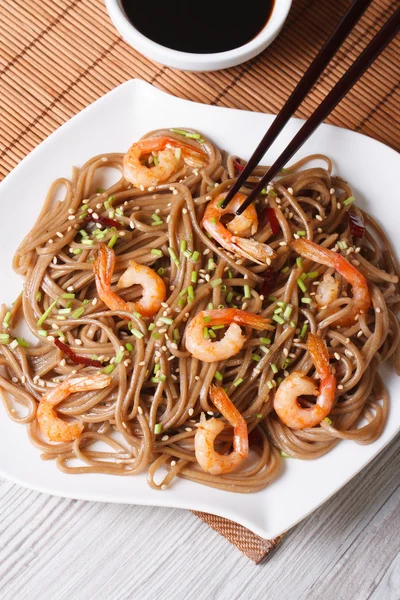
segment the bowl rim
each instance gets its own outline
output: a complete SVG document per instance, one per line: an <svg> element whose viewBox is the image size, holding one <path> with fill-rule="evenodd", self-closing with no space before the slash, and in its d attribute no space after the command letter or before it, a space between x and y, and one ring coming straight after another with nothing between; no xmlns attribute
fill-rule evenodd
<svg viewBox="0 0 400 600"><path fill-rule="evenodd" d="M254 57L269 45L279 33L288 15L292 4L292 0L275 0L271 15L268 21L261 31L251 40L243 45L227 51L215 53L193 53L176 50L160 44L152 40L140 32L131 22L126 15L122 6L121 0L104 0L107 10L114 25L126 42L146 56L164 65L196 70L205 67L209 70L216 68L224 68L242 63Z"/></svg>

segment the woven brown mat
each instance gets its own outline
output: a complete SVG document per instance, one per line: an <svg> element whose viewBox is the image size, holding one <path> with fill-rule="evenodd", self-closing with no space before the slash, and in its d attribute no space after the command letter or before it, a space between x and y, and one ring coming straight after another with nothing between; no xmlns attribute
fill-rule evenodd
<svg viewBox="0 0 400 600"><path fill-rule="evenodd" d="M22 158L53 131L86 106L119 84L134 77L143 79L174 95L203 103L274 113L278 112L296 83L349 4L349 0L294 0L289 17L279 37L262 55L243 65L223 71L210 73L186 73L159 66L143 57L124 42L113 27L102 2L98 0L0 0L0 180L4 177ZM400 151L399 87L400 42L397 37L331 115L327 122L365 133ZM375 0L298 112L298 116L306 119L398 4L398 0ZM257 563L276 545L278 540L269 541L263 540L235 523L203 513L195 513Z"/></svg>

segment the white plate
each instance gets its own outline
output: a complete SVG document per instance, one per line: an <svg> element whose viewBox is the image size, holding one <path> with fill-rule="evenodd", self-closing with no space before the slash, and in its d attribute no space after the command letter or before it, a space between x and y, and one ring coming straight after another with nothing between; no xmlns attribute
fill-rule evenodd
<svg viewBox="0 0 400 600"><path fill-rule="evenodd" d="M145 475L134 477L121 477L93 474L71 476L59 472L54 463L41 461L38 451L29 442L24 427L9 420L2 405L0 409L0 475L27 487L55 495L95 501L177 507L195 509L223 516L238 522L266 538L277 536L297 523L337 491L376 456L399 431L400 415L400 379L388 368L384 377L390 390L391 400L389 419L382 436L372 445L362 446L352 442L342 442L327 455L314 461L282 460L282 469L278 478L263 491L250 495L223 492L179 479L166 491L156 491L148 488ZM124 151L133 141L149 130L164 127L192 127L201 131L221 147L247 158L271 122L273 116L192 103L170 96L143 82L133 80L120 86L77 115L36 148L0 185L0 202L3 217L0 222L1 257L0 261L1 301L12 302L21 289L21 280L11 269L12 256L19 242L30 228L39 211L50 183L59 176L70 177L72 165L80 165L91 156L103 152ZM300 151L301 156L316 152L324 152L334 159L335 170L352 183L357 202L378 218L399 251L399 219L395 216L400 158L396 152L366 136L323 124ZM268 164L300 127L302 121L293 118L265 160Z"/></svg>

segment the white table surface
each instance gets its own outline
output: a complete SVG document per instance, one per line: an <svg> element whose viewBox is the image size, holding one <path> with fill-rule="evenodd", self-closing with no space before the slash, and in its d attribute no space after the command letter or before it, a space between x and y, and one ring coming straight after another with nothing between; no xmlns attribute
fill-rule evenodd
<svg viewBox="0 0 400 600"><path fill-rule="evenodd" d="M122 599L159 600L265 599L274 600L398 600L400 596L400 438L398 438L366 469L322 507L288 533L280 546L264 564L255 565L224 539L188 511L169 509L105 504L56 498L28 490L4 480L0 480L0 600L118 600Z"/></svg>

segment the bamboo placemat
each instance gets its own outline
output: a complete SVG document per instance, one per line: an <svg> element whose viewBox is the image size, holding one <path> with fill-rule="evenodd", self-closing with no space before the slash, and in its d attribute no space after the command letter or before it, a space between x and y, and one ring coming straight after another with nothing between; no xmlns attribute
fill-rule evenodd
<svg viewBox="0 0 400 600"><path fill-rule="evenodd" d="M102 2L98 0L0 0L0 180L4 177L22 158L53 131L86 106L119 84L133 77L140 78L176 96L210 104L273 113L277 112L348 5L349 0L294 0L289 17L279 37L262 55L243 65L223 71L210 73L186 73L159 66L143 57L124 42L113 27ZM399 88L400 42L397 37L331 115L328 122L364 133L400 150ZM398 5L398 0L375 0L296 115L306 119L338 79ZM209 515L199 514L202 519L226 537L255 562L261 560L278 542L262 540L235 523Z"/></svg>

